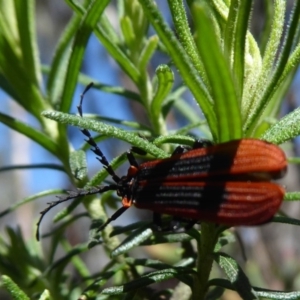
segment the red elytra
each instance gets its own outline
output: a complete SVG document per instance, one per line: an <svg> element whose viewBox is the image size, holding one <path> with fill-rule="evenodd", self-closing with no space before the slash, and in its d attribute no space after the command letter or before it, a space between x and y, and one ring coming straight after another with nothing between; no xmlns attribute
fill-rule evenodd
<svg viewBox="0 0 300 300"><path fill-rule="evenodd" d="M266 222L271 219L278 210L284 197L284 189L279 185L268 181L282 177L286 171L287 165L285 154L279 147L263 141L254 139L242 139L216 145L210 147L191 150L181 154L177 154L167 159L150 161L141 164L136 168L131 168L127 177L131 177L129 193L119 193L123 199L122 204L126 207L133 205L142 209L147 209L157 213L166 214L183 218L213 222L232 226L247 225L258 225Z"/></svg>

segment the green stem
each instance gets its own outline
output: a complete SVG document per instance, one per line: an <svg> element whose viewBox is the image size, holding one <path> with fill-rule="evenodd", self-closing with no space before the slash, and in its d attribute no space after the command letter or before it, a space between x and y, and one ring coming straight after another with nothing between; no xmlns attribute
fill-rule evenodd
<svg viewBox="0 0 300 300"><path fill-rule="evenodd" d="M212 254L214 250L216 241L216 233L215 224L207 223L201 223L201 241L198 240L198 252L197 271L197 275L194 279L193 300L201 300L205 299L205 297L207 290L207 283L209 279L210 274L213 262L213 256Z"/></svg>

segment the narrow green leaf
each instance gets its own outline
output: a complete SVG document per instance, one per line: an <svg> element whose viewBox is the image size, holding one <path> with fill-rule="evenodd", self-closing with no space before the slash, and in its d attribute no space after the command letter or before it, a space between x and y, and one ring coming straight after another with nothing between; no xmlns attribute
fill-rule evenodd
<svg viewBox="0 0 300 300"><path fill-rule="evenodd" d="M25 0L27 1L19 0L14 0L19 34L21 50L22 52L22 60L25 69L27 73L27 77L29 77L31 82L38 86L40 85L42 80L41 71L37 41L35 19L34 11L35 9L35 0Z"/></svg>
<svg viewBox="0 0 300 300"><path fill-rule="evenodd" d="M138 65L140 72L145 72L148 64L157 47L159 40L157 36L155 35L153 36L152 36L147 40L141 53L139 58Z"/></svg>
<svg viewBox="0 0 300 300"><path fill-rule="evenodd" d="M50 101L54 107L61 101L60 95L61 95L63 87L65 80L66 72L69 61L71 54L71 40L74 36L79 26L82 17L76 15L72 17L65 29L57 44L52 61L51 66L48 73L47 88L47 93Z"/></svg>
<svg viewBox="0 0 300 300"><path fill-rule="evenodd" d="M113 123L114 124L126 126L126 127L140 131L148 132L148 134L151 134L151 128L147 126L140 123L124 120L117 119L108 117L104 117L97 115L84 114L85 117L90 117L94 120L96 120Z"/></svg>
<svg viewBox="0 0 300 300"><path fill-rule="evenodd" d="M216 245L214 251L216 252L220 251L221 248L229 244L237 242L236 241L236 236L230 232L229 231L225 231L225 234L219 237Z"/></svg>
<svg viewBox="0 0 300 300"><path fill-rule="evenodd" d="M300 164L300 157L288 157L288 162L291 163L296 164Z"/></svg>
<svg viewBox="0 0 300 300"><path fill-rule="evenodd" d="M140 4L137 0L129 0L125 1L124 2L124 7L123 14L120 19L125 16L129 18L131 21L132 26L134 34L136 35L134 48L132 48L132 53L135 57L134 56L134 60L138 59L140 52L144 43L144 37L147 36L147 32L149 23Z"/></svg>
<svg viewBox="0 0 300 300"><path fill-rule="evenodd" d="M126 262L132 265L137 265L144 266L150 268L159 269L157 270L165 269L170 267L170 265L163 263L159 260L147 259L135 259L130 257L126 257ZM174 267L190 267L194 265L195 259L191 258L187 258L189 259L184 259L174 265ZM191 272L195 272L195 271L191 269Z"/></svg>
<svg viewBox="0 0 300 300"><path fill-rule="evenodd" d="M120 25L125 42L127 44L128 48L132 51L135 45L133 44L136 43L136 39L132 24L131 19L127 16L123 16L120 21Z"/></svg>
<svg viewBox="0 0 300 300"><path fill-rule="evenodd" d="M214 258L219 265L221 269L225 272L228 278L235 288L235 289L244 300L249 300L258 299L255 292L250 283L249 280L236 261L228 255L224 253L218 252L219 253L214 253Z"/></svg>
<svg viewBox="0 0 300 300"><path fill-rule="evenodd" d="M264 23L263 28L260 34L260 48L262 55L264 55L266 48L270 35L270 33L272 29L272 20L274 16L274 2L272 1L264 1L265 19L264 17L265 22Z"/></svg>
<svg viewBox="0 0 300 300"><path fill-rule="evenodd" d="M183 145L187 145L191 147L195 144L195 139L192 137L184 135L180 135L174 134L175 135L161 136L159 137L154 140L153 143L154 145L158 146L162 144L169 143Z"/></svg>
<svg viewBox="0 0 300 300"><path fill-rule="evenodd" d="M0 113L0 122L1 122L16 131L26 136L34 141L50 152L56 156L59 156L59 152L60 150L58 145L50 138L45 134L22 122L2 113Z"/></svg>
<svg viewBox="0 0 300 300"><path fill-rule="evenodd" d="M234 77L235 83L235 88L237 92L237 99L241 99L243 91L243 84L245 75L244 73L245 51L247 33L250 14L251 12L252 1L248 0L249 1L239 1L239 7L237 11L237 18L235 26L235 34L233 42L233 59L232 72Z"/></svg>
<svg viewBox="0 0 300 300"><path fill-rule="evenodd" d="M151 284L156 283L170 279L179 276L184 279L184 274L187 283L189 278L186 276L191 272L189 269L183 268L170 268L168 269L161 270L159 271L151 272L147 274L142 276L138 279L134 280L129 283L125 284L121 286L117 286L108 288L105 288L102 292L102 294L114 295L118 295L124 293L147 286Z"/></svg>
<svg viewBox="0 0 300 300"><path fill-rule="evenodd" d="M5 275L1 276L4 287L8 290L8 291L14 300L30 300L30 298L21 290L17 284L13 282L11 278Z"/></svg>
<svg viewBox="0 0 300 300"><path fill-rule="evenodd" d="M12 212L17 208L23 205L33 201L40 198L51 195L56 195L62 193L62 190L58 189L54 189L56 190L46 190L42 192L35 194L31 196L27 197L20 201L16 203L15 203L8 208L2 211L0 211L0 218L6 215L11 212Z"/></svg>
<svg viewBox="0 0 300 300"><path fill-rule="evenodd" d="M56 170L60 171L65 172L65 169L61 165L49 163L42 163L40 164L24 164L20 165L18 164L7 166L0 167L0 172L9 171L18 170L39 169L49 169Z"/></svg>
<svg viewBox="0 0 300 300"><path fill-rule="evenodd" d="M103 11L110 1L106 0L101 1L93 0L90 5L82 19L81 25L80 26L75 37L72 49L72 53L70 58L65 81L62 98L61 105L59 109L60 111L65 112L69 111L77 81L85 50L85 47L91 34L93 30L96 26Z"/></svg>
<svg viewBox="0 0 300 300"><path fill-rule="evenodd" d="M228 57L230 66L232 66L233 61L232 61L234 53L234 48L236 35L237 27L237 21L239 10L240 1L238 0L232 0L227 14L226 21L224 36L224 54ZM246 1L250 3L252 2L250 1Z"/></svg>
<svg viewBox="0 0 300 300"><path fill-rule="evenodd" d="M172 16L177 35L181 44L189 57L193 65L206 86L210 86L206 76L205 70L197 49L194 38L191 33L191 30L189 26L185 8L183 0L168 0L169 6Z"/></svg>
<svg viewBox="0 0 300 300"><path fill-rule="evenodd" d="M135 231L122 242L122 244L117 247L111 254L112 258L126 253L133 248L137 247L141 244L146 240L150 238L150 237L153 233L152 229L148 228L146 229L142 227Z"/></svg>
<svg viewBox="0 0 300 300"><path fill-rule="evenodd" d="M78 151L72 151L70 154L70 160L69 158L70 166L71 170L74 177L79 180L83 180L87 178L87 168L86 155L84 151L80 150Z"/></svg>
<svg viewBox="0 0 300 300"><path fill-rule="evenodd" d="M287 224L291 225L300 226L300 220L298 219L288 217L280 216L276 216L272 218L272 222L277 223Z"/></svg>
<svg viewBox="0 0 300 300"><path fill-rule="evenodd" d="M49 290L45 289L47 290L44 290L42 294L40 296L38 300L51 300L51 296Z"/></svg>
<svg viewBox="0 0 300 300"><path fill-rule="evenodd" d="M223 287L217 286L213 288L210 288L205 298L205 300L214 300L221 299L222 295L224 294L225 290ZM210 282L211 284L210 280L208 284L211 285Z"/></svg>
<svg viewBox="0 0 300 300"><path fill-rule="evenodd" d="M169 156L163 151L144 139L141 138L135 134L126 131L110 125L101 122L97 122L93 120L88 120L78 116L66 114L65 113L49 111L44 111L43 115L48 118L56 121L62 124L67 124L90 130L123 140L137 147L158 158L165 158Z"/></svg>
<svg viewBox="0 0 300 300"><path fill-rule="evenodd" d="M285 142L294 138L300 134L300 108L295 109L295 110L284 117L274 125L269 128L260 138L271 143L276 144L281 144Z"/></svg>
<svg viewBox="0 0 300 300"><path fill-rule="evenodd" d="M272 300L272 299L277 300L299 300L300 298L300 293L299 291L291 292L284 292L274 291L266 289L255 287L256 292L259 297L262 298Z"/></svg>
<svg viewBox="0 0 300 300"><path fill-rule="evenodd" d="M170 92L173 86L174 82L174 75L171 69L166 65L161 65L156 69L157 83L157 87L153 98L151 104L151 117L153 126L156 133L165 134L167 131L165 127L165 122L163 119L161 114L163 101L165 100L167 96Z"/></svg>
<svg viewBox="0 0 300 300"><path fill-rule="evenodd" d="M284 201L299 201L300 199L300 192L288 192L286 193L285 193L284 197Z"/></svg>
<svg viewBox="0 0 300 300"><path fill-rule="evenodd" d="M110 30L106 30L107 28L107 23L108 22L104 21L105 23L102 27L101 23L95 29L94 27L94 32L102 44L110 55L116 60L127 75L137 84L139 83L140 74L138 70L131 61L123 50L119 45L115 43L115 35L111 36ZM82 15L86 13L85 9L79 5L74 5L71 0L66 0L67 3L75 10L77 14ZM101 22L101 18L100 21Z"/></svg>
<svg viewBox="0 0 300 300"><path fill-rule="evenodd" d="M209 287L214 286L216 286L228 289L234 290L234 287L230 281L226 279L220 278L214 278L210 280L209 279L208 285Z"/></svg>
<svg viewBox="0 0 300 300"><path fill-rule="evenodd" d="M202 5L197 5L195 4L193 9L194 15L195 26L197 30L197 34L196 43L206 71L211 87L211 91L214 101L214 107L217 117L218 134L219 138L218 142L224 142L233 139L237 139L242 137L242 126L241 121L240 108L229 66L220 48L220 44L216 39L216 37L210 22L210 19L207 13L207 7ZM207 45L211 45L208 48Z"/></svg>

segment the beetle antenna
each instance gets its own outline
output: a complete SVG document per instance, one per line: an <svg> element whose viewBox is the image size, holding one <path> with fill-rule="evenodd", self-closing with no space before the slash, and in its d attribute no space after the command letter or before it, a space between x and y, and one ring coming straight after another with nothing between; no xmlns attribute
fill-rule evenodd
<svg viewBox="0 0 300 300"><path fill-rule="evenodd" d="M37 223L36 238L39 242L40 236L39 231L40 225L45 215L54 207L60 204L69 200L78 198L78 197L91 195L99 193L102 193L111 190L117 190L117 185L113 184L106 186L98 186L92 187L86 190L87 189L79 189L75 191L67 191L68 195L66 196L56 196L59 200L51 202L48 203L48 207L41 212L40 213L41 215L38 222ZM107 221L105 224L108 225Z"/></svg>
<svg viewBox="0 0 300 300"><path fill-rule="evenodd" d="M59 200L48 203L48 207L41 212L40 220L38 220L37 226L36 237L38 241L40 236L39 231L40 225L45 215L54 207L68 200L77 198L81 196L85 196L105 192L109 190L117 190L117 184L111 184L111 185L99 187L93 187L89 189L85 190L84 189L80 189L76 191L68 191L68 195L64 197L58 197ZM116 174L104 155L87 129L81 129L81 131L87 138L85 141L94 148L90 149L95 153L96 157L106 170L115 182L116 183L120 183L120 177L116 175ZM80 101L77 107L78 113L82 118L82 108L84 97L88 90L93 86L93 81L87 85L80 97ZM108 224L106 221L104 228Z"/></svg>
<svg viewBox="0 0 300 300"><path fill-rule="evenodd" d="M107 160L107 159L98 146L95 141L92 137L88 129L81 129L81 132L88 138L84 140L92 147L94 147L90 149L95 153L96 157L98 160L104 167L109 174L117 184L120 180L119 176L117 176L113 169ZM91 82L85 89L81 95L80 98L80 102L77 108L79 114L82 118L82 108L84 97L88 90L93 86L93 82Z"/></svg>

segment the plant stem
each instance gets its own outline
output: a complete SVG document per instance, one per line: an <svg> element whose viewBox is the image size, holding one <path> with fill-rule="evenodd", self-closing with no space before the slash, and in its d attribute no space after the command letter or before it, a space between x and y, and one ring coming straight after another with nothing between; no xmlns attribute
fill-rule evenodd
<svg viewBox="0 0 300 300"><path fill-rule="evenodd" d="M195 300L201 300L205 299L205 297L207 290L207 284L212 266L213 261L213 257L212 253L213 253L216 241L216 232L215 225L210 223L201 223L201 240L198 240L198 245L197 243L198 251L197 272L197 276L194 277L194 281L193 298Z"/></svg>

